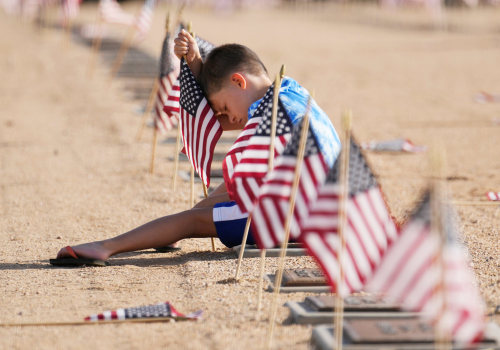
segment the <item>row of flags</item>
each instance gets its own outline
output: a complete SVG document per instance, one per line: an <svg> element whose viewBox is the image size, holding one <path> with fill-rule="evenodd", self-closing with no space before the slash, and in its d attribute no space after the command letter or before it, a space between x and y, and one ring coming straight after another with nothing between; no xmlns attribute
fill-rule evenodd
<svg viewBox="0 0 500 350"><path fill-rule="evenodd" d="M134 27L136 31L136 40L143 40L151 28L154 11L157 0L146 0L137 15L130 14L123 10L117 0L99 0L98 8L99 22L113 24L119 24L127 26ZM28 19L34 18L42 12L45 7L52 6L60 6L61 18L62 23L66 26L78 16L82 0L0 0L0 4L8 14L19 14Z"/></svg>
<svg viewBox="0 0 500 350"><path fill-rule="evenodd" d="M291 238L301 242L320 265L333 291L345 295L356 291L367 290L378 293L382 292L409 310L421 312L435 322L439 330L452 336L457 342L470 343L480 339L484 325L484 310L480 296L468 267L466 251L459 243L456 217L447 209L441 209L442 226L446 231L446 239L440 244L439 234L432 230L430 204L432 200L439 200L432 191L427 192L414 214L402 228L398 227L391 216L382 191L357 142L352 137L349 143L348 182L348 195L346 201L345 249L340 262L338 253L342 246L339 236L340 156L330 169L319 148L314 131L308 129L304 158L299 178L299 185L290 228ZM252 233L260 249L275 247L283 242L285 221L288 213L302 125L301 121L294 126L278 96L273 158L275 166L270 172L269 164L274 83L265 94L253 115L248 121L223 161L223 174L230 198L236 201L241 210L251 215ZM179 79L172 85L168 99L174 106L165 104L164 110L169 117L178 119L183 141L184 150L203 182L209 187L211 162L214 147L222 132L204 94L185 61L181 59ZM344 271L342 282L339 276L339 263ZM156 126L161 118L156 114ZM162 62L167 59L162 53ZM159 76L166 76L163 70Z"/></svg>
<svg viewBox="0 0 500 350"><path fill-rule="evenodd" d="M291 237L302 243L323 269L333 291L344 295L361 290L385 293L407 309L420 312L432 320L441 331L452 336L457 342L470 343L480 339L484 326L484 310L480 296L468 266L464 249L458 242L455 218L443 209L442 216L447 237L442 246L438 245L439 235L430 228L430 206L432 192L427 193L418 209L403 228L399 229L392 219L381 189L358 144L352 138L350 142L348 177L349 188L346 208L345 251L340 262L338 258L341 245L338 233L340 184L339 179L340 159L329 169L320 151L313 131L308 129L304 161L300 175L299 188L291 225ZM301 121L294 126L278 98L278 110L274 169L268 172L271 115L274 86L271 86L225 158L223 170L231 198L237 202L241 210L252 215L252 234L261 249L275 247L283 242L283 233L297 160L298 141L302 126ZM203 181L209 183L211 155L221 130L200 88L183 59L180 74L180 124L186 153ZM344 270L344 280L339 281L339 263Z"/></svg>

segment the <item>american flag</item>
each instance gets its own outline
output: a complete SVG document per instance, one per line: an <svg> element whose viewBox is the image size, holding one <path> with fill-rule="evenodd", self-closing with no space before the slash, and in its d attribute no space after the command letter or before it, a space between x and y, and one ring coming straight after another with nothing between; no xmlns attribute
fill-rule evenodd
<svg viewBox="0 0 500 350"><path fill-rule="evenodd" d="M137 31L137 39L142 40L149 31L151 27L153 16L154 8L156 4L156 0L146 0L139 14L136 19L135 24Z"/></svg>
<svg viewBox="0 0 500 350"><path fill-rule="evenodd" d="M85 321L95 322L100 321L123 320L127 319L152 318L163 318L168 317L177 320L196 320L200 318L202 312L200 311L185 315L177 311L168 301L164 303L161 303L152 305L126 308L122 308L114 310L106 311L102 313L92 315L85 317Z"/></svg>
<svg viewBox="0 0 500 350"><path fill-rule="evenodd" d="M442 245L436 229L431 228L431 204L434 194L429 191L425 195L423 201L402 230L399 239L390 247L372 278L367 285L368 290L386 295L388 299L401 304L404 309L422 312L423 316L433 320L441 334L452 336L459 343L471 343L480 339L484 328L484 307L472 274L468 267L465 250L457 241L457 224L456 215L449 206L441 206L441 223L446 236Z"/></svg>
<svg viewBox="0 0 500 350"><path fill-rule="evenodd" d="M491 201L500 201L500 192L495 192L491 191L486 193L487 198Z"/></svg>
<svg viewBox="0 0 500 350"><path fill-rule="evenodd" d="M223 161L223 175L226 185L231 183L231 180L234 173L234 169L240 160L242 156L244 149L248 146L250 138L254 135L258 125L263 117L258 117L254 117L249 119L242 131L226 155Z"/></svg>
<svg viewBox="0 0 500 350"><path fill-rule="evenodd" d="M359 147L352 139L350 143L348 179L349 185L346 209L346 223L344 233L344 238L346 243L345 250L342 255L344 274L343 288L339 291L344 295L353 291L360 290L373 272L387 248L397 236L397 229L389 213L380 188ZM302 232L300 239L308 251L317 261L321 267L333 291L337 293L339 277L339 265L338 254L341 241L338 235L340 186L338 182L341 158L339 156L328 174L324 185L320 188L318 196L309 208L308 217L300 222Z"/></svg>
<svg viewBox="0 0 500 350"><path fill-rule="evenodd" d="M101 19L105 22L115 24L121 24L125 25L130 26L134 24L135 20L134 16L124 11L116 0L100 0L98 8Z"/></svg>
<svg viewBox="0 0 500 350"><path fill-rule="evenodd" d="M179 97L180 99L180 87L178 79L170 79L170 82L174 81L171 85L171 89L167 96L164 100L163 110L166 115L171 118L176 117L180 112ZM195 39L199 47L200 53L203 61L208 54L215 46L211 43L203 39L196 37ZM184 28L184 27L181 23L178 28L177 32ZM171 74L171 78L175 77Z"/></svg>
<svg viewBox="0 0 500 350"><path fill-rule="evenodd" d="M181 71L179 79L180 83L180 112L181 130L184 149L192 165L204 183L208 189L210 182L210 168L215 147L222 133L222 129L201 88L195 79L187 63L182 58L181 63Z"/></svg>
<svg viewBox="0 0 500 350"><path fill-rule="evenodd" d="M271 122L274 88L273 84L265 94L251 119L258 118L260 121L253 136L249 139L238 163L234 169L234 173L230 183L226 182L229 195L238 205L243 212L250 212L253 208L254 202L258 196L259 190L268 171L269 149L271 138ZM290 138L292 129L292 123L282 104L278 98L278 104L276 126L276 131L274 156L280 155L284 150L286 144Z"/></svg>
<svg viewBox="0 0 500 350"><path fill-rule="evenodd" d="M164 110L164 107L168 100L171 94L176 94L178 99L178 90L173 89L174 85L177 80L178 71L175 70L173 62L174 58L171 48L170 34L168 32L164 38L160 60L160 64L159 87L155 107L155 112L154 123L156 128L162 133L172 129L177 124L178 112L176 113L171 112L167 114Z"/></svg>
<svg viewBox="0 0 500 350"><path fill-rule="evenodd" d="M280 244L284 238L285 221L289 211L292 186L297 165L297 156L304 119L293 127L291 139L282 155L277 158L275 167L265 178L256 203L252 211L252 234L260 248L271 248ZM319 187L325 182L328 166L323 155L320 150L315 136L312 130L308 129L303 163L301 168L294 210L290 227L290 237L297 238L300 233L298 222L303 221L308 213L307 207L316 199Z"/></svg>

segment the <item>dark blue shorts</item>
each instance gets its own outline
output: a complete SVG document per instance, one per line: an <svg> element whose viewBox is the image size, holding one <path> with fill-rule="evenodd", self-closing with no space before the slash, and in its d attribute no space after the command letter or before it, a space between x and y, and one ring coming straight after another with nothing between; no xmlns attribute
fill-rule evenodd
<svg viewBox="0 0 500 350"><path fill-rule="evenodd" d="M230 202L224 202L216 204L213 209L213 219L218 237L224 245L230 248L241 244L248 215L249 214L242 213L234 200ZM246 244L256 244L252 236L250 229Z"/></svg>

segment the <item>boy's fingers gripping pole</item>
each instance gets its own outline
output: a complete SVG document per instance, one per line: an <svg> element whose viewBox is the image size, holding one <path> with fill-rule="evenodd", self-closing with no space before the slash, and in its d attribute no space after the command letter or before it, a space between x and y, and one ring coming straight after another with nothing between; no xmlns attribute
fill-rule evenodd
<svg viewBox="0 0 500 350"><path fill-rule="evenodd" d="M273 99L273 105L271 119L271 132L270 139L271 137L270 145L268 161L268 172L272 171L273 167L275 144L276 129L277 117L277 111L279 96L279 90L281 86L280 74L276 76L274 84ZM263 284L265 271L265 266L266 250L262 248L260 256L260 273L259 278L258 293L257 312L256 319L259 320L260 319L260 315L262 303ZM280 71L284 73L284 66L283 64Z"/></svg>
<svg viewBox="0 0 500 350"><path fill-rule="evenodd" d="M204 182L202 180L204 195L205 199L208 198L208 191L206 186ZM216 250L215 247L215 241L213 237L211 237L212 251L216 252L214 251Z"/></svg>
<svg viewBox="0 0 500 350"><path fill-rule="evenodd" d="M338 254L339 266L339 279L337 285L334 325L335 329L334 338L335 343L334 345L337 350L342 348L343 336L342 332L343 328L343 297L344 273L345 275L343 259L345 251L346 243L345 238L346 214L348 195L349 177L348 179L349 169L349 160L352 118L352 112L348 110L343 113L342 122L344 134L344 143L343 150L341 154L340 183L341 190L339 200L339 222L338 233L340 242L340 246Z"/></svg>
<svg viewBox="0 0 500 350"><path fill-rule="evenodd" d="M309 127L309 114L311 102L311 97L309 97L306 113L302 122L302 127L296 165L295 169L293 182L289 201L289 205L284 230L284 238L281 244L281 246L278 269L275 280L273 299L269 321L267 349L271 348L274 327L277 310L277 301L282 280L285 256L290 234L290 228L294 213L296 196L297 194L301 171L303 163L305 148Z"/></svg>

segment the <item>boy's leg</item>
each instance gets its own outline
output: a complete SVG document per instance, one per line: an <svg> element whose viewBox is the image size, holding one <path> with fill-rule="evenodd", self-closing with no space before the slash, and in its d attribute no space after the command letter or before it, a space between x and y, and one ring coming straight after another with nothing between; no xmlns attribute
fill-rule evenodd
<svg viewBox="0 0 500 350"><path fill-rule="evenodd" d="M217 237L215 226L213 222L212 209L210 206L203 208L195 208L182 212L157 219L136 228L130 231L110 239L73 246L74 250L78 256L82 257L106 260L109 256L119 253L163 246L173 243L185 238ZM64 247L59 252L57 256L58 258L71 256Z"/></svg>

